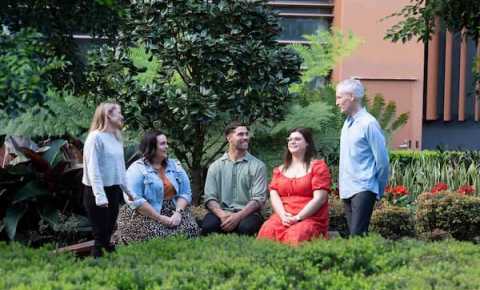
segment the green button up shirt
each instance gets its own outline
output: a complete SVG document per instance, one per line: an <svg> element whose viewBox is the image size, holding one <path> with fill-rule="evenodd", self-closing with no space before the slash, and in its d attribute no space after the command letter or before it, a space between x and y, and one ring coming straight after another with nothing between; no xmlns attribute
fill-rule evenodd
<svg viewBox="0 0 480 290"><path fill-rule="evenodd" d="M226 152L223 156L212 163L208 170L204 191L205 195L205 205L212 199L218 202L223 210L234 212L241 210L252 200L258 201L263 206L267 195L267 180L266 167L264 163L248 153L242 159L234 161L230 160Z"/></svg>

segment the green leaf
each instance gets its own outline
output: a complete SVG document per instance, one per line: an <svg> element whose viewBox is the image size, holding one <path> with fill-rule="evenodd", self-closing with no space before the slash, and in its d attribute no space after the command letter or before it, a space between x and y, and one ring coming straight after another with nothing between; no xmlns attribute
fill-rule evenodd
<svg viewBox="0 0 480 290"><path fill-rule="evenodd" d="M62 139L57 139L59 140L55 140L49 144L49 149L43 154L43 158L48 161L51 166L53 166L57 157L61 150L62 146L66 145L66 141Z"/></svg>
<svg viewBox="0 0 480 290"><path fill-rule="evenodd" d="M39 209L39 213L40 217L44 220L53 228L57 226L61 223L60 218L60 212L59 210L52 207L47 206L47 207Z"/></svg>
<svg viewBox="0 0 480 290"><path fill-rule="evenodd" d="M10 240L14 240L16 233L18 223L22 217L23 217L26 211L26 208L18 207L11 207L6 210L6 213L3 222L5 226L7 234Z"/></svg>
<svg viewBox="0 0 480 290"><path fill-rule="evenodd" d="M16 192L13 199L12 204L19 203L19 202L31 199L35 197L47 195L50 193L44 188L36 181L30 181Z"/></svg>

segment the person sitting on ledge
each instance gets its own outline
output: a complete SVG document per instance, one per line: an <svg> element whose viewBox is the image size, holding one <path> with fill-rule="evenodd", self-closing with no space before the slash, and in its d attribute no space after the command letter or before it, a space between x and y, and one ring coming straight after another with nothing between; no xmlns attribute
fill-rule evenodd
<svg viewBox="0 0 480 290"><path fill-rule="evenodd" d="M249 130L243 123L233 122L226 127L224 133L229 145L228 151L221 157L211 164L208 170L204 192L206 206L209 211L204 218L202 225L202 235L213 233L234 233L246 235L255 235L264 221L260 211L265 201L267 192L267 180L266 167L264 163L248 153L249 139Z"/></svg>
<svg viewBox="0 0 480 290"><path fill-rule="evenodd" d="M124 198L127 204L121 207L117 223L117 230L114 235L115 243L128 243L132 241L148 240L154 238L164 238L168 236L180 234L191 238L199 235L200 230L188 205L191 203L191 188L188 176L178 161L167 157L168 144L166 135L160 131L153 131L145 134L140 145L140 150L144 157L131 164L127 171L127 186L135 196L134 202Z"/></svg>
<svg viewBox="0 0 480 290"><path fill-rule="evenodd" d="M274 213L263 225L258 235L257 239L269 239L291 245L297 245L302 242L311 240L320 236L328 237L329 214L328 209L328 194L330 190L331 180L329 170L324 161L314 159L316 151L312 135L309 129L303 128L295 128L290 131L283 165L274 169L270 189L270 198Z"/></svg>

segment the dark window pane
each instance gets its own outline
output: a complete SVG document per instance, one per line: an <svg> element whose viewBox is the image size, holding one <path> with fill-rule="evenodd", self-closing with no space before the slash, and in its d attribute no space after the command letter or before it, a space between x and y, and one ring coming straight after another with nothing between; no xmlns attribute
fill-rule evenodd
<svg viewBox="0 0 480 290"><path fill-rule="evenodd" d="M282 17L280 21L282 28L282 32L278 40L304 40L303 35L315 33L318 29L329 30L330 22L328 19L315 17L316 18L296 17Z"/></svg>

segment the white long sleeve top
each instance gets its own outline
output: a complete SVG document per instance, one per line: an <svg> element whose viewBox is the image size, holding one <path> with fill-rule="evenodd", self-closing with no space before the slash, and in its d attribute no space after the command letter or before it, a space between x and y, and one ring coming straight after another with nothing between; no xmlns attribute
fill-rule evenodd
<svg viewBox="0 0 480 290"><path fill-rule="evenodd" d="M108 200L105 193L104 187L115 185L119 185L124 192L128 192L126 185L126 173L124 155L123 144L113 133L97 131L97 130L89 133L84 145L83 158L83 164L84 168L83 172L82 183L88 186L91 186L94 194L97 206L108 204Z"/></svg>

